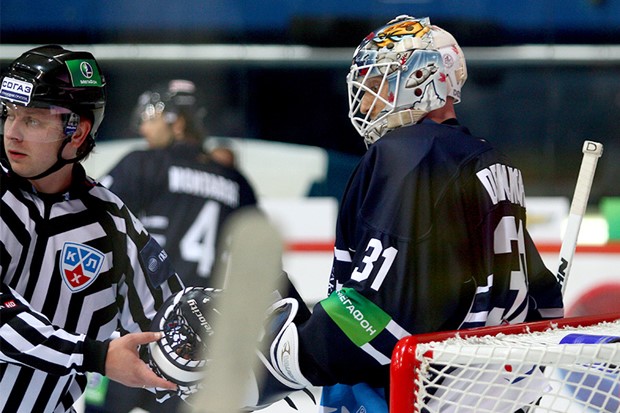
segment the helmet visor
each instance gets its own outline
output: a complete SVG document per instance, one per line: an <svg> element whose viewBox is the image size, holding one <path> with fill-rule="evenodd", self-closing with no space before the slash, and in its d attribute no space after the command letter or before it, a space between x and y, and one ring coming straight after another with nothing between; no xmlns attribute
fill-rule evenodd
<svg viewBox="0 0 620 413"><path fill-rule="evenodd" d="M72 135L77 129L80 117L69 109L56 106L50 106L45 108L33 107L28 107L6 102L2 102L2 117L1 115L2 130L5 138L12 138L29 141L42 142L50 142L61 141L67 136Z"/></svg>

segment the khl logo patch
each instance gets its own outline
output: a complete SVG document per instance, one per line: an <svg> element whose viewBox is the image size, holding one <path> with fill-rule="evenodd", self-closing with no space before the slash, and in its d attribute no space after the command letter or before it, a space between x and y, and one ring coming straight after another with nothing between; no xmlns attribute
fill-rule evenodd
<svg viewBox="0 0 620 413"><path fill-rule="evenodd" d="M86 245L69 242L64 243L60 260L60 266L63 279L68 287L72 292L77 292L84 289L94 282L101 270L104 259L104 254L96 249Z"/></svg>

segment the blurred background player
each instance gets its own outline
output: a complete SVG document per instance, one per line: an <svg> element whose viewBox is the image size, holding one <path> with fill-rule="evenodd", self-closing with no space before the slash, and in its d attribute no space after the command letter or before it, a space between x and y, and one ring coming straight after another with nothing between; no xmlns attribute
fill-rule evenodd
<svg viewBox="0 0 620 413"><path fill-rule="evenodd" d="M139 97L134 116L137 127L150 149L132 152L120 161L101 182L123 199L166 250L174 267L186 286L220 287L223 280L215 280L211 277L215 263L220 230L228 216L243 207L256 206L257 200L253 188L244 176L235 168L234 153L228 148L215 147L217 159L204 150L205 129L204 122L206 111L201 96L193 82L181 79L175 79L146 91ZM117 413L129 412L135 405L150 412L173 412L181 402L177 397L163 404L156 403L151 392L124 388L111 382L106 397L106 411Z"/></svg>
<svg viewBox="0 0 620 413"><path fill-rule="evenodd" d="M229 165L217 161L203 149L205 108L193 82L185 80L173 80L163 86L157 86L143 93L139 98L135 113L140 133L148 143L149 149L132 152L123 159L101 181L121 197L138 215L144 224L166 249L178 274L182 277L185 285L217 287L210 278L214 262L219 229L229 214L244 206L255 206L257 201L254 190L248 181L234 166L234 154L229 154Z"/></svg>
<svg viewBox="0 0 620 413"><path fill-rule="evenodd" d="M207 145L208 151L211 157L216 161L226 166L237 168L237 159L234 147L232 143L228 139L216 138L212 138L207 141Z"/></svg>
<svg viewBox="0 0 620 413"><path fill-rule="evenodd" d="M351 176L340 205L328 297L315 305L307 321L294 321L294 308L283 303L279 313L291 315L274 320L266 340L271 352L260 359L268 372L256 398L242 403L246 409L269 405L288 392L314 385L323 386L322 411L387 413L390 359L396 342L406 335L563 317L562 293L554 275L546 268L526 228L525 196L521 171L487 141L474 136L457 121L454 104L461 100L461 89L467 78L465 56L453 36L425 19L401 15L369 34L356 49L347 79L351 122L369 147ZM524 406L534 401L523 400Z"/></svg>
<svg viewBox="0 0 620 413"><path fill-rule="evenodd" d="M65 50L56 44L30 49L13 61L2 75L0 91L3 143L3 158L0 170L0 277L0 412L74 412L73 406L86 388L86 372L100 373L127 386L177 389L175 385L156 376L138 356L138 346L160 339L158 335L150 331L151 321L164 300L181 289L182 284L172 269L165 253L116 195L87 176L80 162L92 152L106 106L105 77L91 52ZM118 331L121 338L110 339Z"/></svg>

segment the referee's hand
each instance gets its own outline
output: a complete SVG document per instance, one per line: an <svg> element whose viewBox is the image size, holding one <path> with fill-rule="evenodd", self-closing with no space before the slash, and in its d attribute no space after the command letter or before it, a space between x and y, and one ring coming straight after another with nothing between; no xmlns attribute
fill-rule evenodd
<svg viewBox="0 0 620 413"><path fill-rule="evenodd" d="M158 387L158 388L176 391L177 385L162 378L157 375L139 358L138 347L141 345L156 341L160 339L162 335L158 332L144 332L140 333L131 333L111 341L108 350L105 365L105 375L110 379L129 387L150 388Z"/></svg>

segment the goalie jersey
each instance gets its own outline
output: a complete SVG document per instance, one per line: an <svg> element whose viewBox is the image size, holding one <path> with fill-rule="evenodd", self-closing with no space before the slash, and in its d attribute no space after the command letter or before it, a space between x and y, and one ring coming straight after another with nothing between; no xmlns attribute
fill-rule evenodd
<svg viewBox="0 0 620 413"><path fill-rule="evenodd" d="M377 388L387 388L389 379L389 365L392 351L399 338L412 334L563 317L561 290L554 276L545 266L526 228L526 209L522 174L506 157L485 141L471 136L467 129L457 124L444 125L425 119L421 124L395 130L371 145L351 177L342 200L337 225L334 257L328 297L317 304L310 319L299 327L300 341L300 362L303 374L314 385L353 384L364 383ZM330 388L324 390L324 407L341 408L329 402Z"/></svg>

